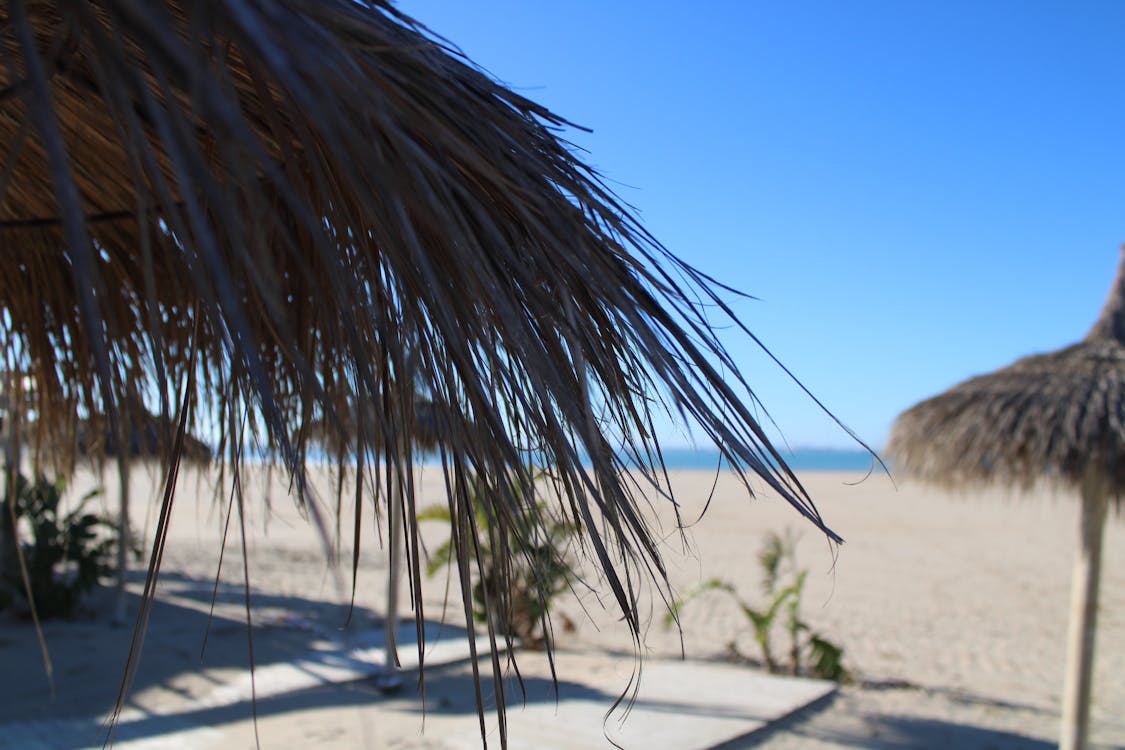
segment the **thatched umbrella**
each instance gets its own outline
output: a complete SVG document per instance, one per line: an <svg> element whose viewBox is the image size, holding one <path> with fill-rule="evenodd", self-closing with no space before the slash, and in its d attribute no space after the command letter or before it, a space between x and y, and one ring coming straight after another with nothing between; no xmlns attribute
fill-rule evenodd
<svg viewBox="0 0 1125 750"><path fill-rule="evenodd" d="M130 409L123 417L126 446L125 455L134 460L160 460L171 450L173 437L178 427L167 418L153 414L142 406L135 411ZM119 455L117 435L109 429L105 415L80 420L76 436L78 453L83 456L102 457L114 457ZM182 455L184 459L202 465L209 464L215 451L202 439L189 433L185 435Z"/></svg>
<svg viewBox="0 0 1125 750"><path fill-rule="evenodd" d="M420 554L411 479L414 425L408 407L419 390L432 399L441 434L460 587L467 616L471 609L470 567L479 563L478 539L494 530L477 527L466 492L471 474L486 491L494 524L526 535L534 521L534 462L549 463L556 489L635 635L641 626L635 584L641 574L667 581L637 488L622 470L638 458L653 481L662 482L651 409L670 410L698 426L747 480L756 473L817 526L821 518L754 418L752 393L711 328L715 311L728 312L719 285L670 254L647 234L560 136L565 121L495 82L384 0L8 0L0 6L0 228L7 263L0 279L0 341L13 367L32 373L39 434L34 441L71 445L76 413L115 413L127 394L140 393L159 416L176 416L179 437L201 418L219 419L222 443L237 458L245 434L263 440L290 469L300 497L306 494L303 466L308 437L300 425L334 416L349 403L372 402L380 419L360 428L348 454L378 464L405 487L403 542L421 623ZM158 573L178 463L173 459L150 567L150 583ZM492 657L495 689L504 702L499 658Z"/></svg>
<svg viewBox="0 0 1125 750"><path fill-rule="evenodd" d="M897 471L948 487L961 487L980 482L994 482L1026 488L1043 479L1075 488L1081 495L1081 536L1075 564L1060 747L1085 748L1089 713L1103 527L1111 498L1120 510L1125 484L1125 248L1122 263L1101 315L1083 341L1055 352L1027 357L991 374L975 377L905 411L896 421L887 448Z"/></svg>

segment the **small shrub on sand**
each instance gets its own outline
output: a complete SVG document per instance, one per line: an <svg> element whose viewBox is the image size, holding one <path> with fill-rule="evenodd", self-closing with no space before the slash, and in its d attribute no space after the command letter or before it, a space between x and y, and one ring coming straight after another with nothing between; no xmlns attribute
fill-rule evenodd
<svg viewBox="0 0 1125 750"><path fill-rule="evenodd" d="M543 648L548 634L545 630L553 601L569 587L574 577L567 551L576 531L574 525L552 517L544 503L536 503L526 518L529 528L521 535L491 522L481 487L474 485L468 493L478 528L498 529L503 538L482 534L479 551L480 567L473 582L472 593L474 619L483 625L491 617L495 632L514 636L527 648ZM450 564L455 552L451 541L446 541L431 554L427 563L427 575L432 576ZM448 506L430 506L419 513L418 521L451 521ZM502 577L498 557L505 553L517 561L508 578ZM573 629L573 623L564 617L562 623L565 630ZM510 606L498 609L497 602L506 600ZM506 598L497 595L506 588Z"/></svg>
<svg viewBox="0 0 1125 750"><path fill-rule="evenodd" d="M20 542L33 600L40 618L75 617L82 597L103 578L113 573L112 557L116 542L116 531L110 521L84 509L90 500L101 493L96 489L83 497L73 509L65 513L61 507L64 486L61 480L51 482L41 475L32 483L20 474L15 480L14 502L6 496L3 505L5 523L10 526L8 505L10 501L18 523L25 522L30 531L30 540ZM27 607L27 588L17 564L7 562L1 577L6 599L0 597L0 606Z"/></svg>
<svg viewBox="0 0 1125 750"><path fill-rule="evenodd" d="M739 596L733 585L720 579L712 579L702 584L674 603L665 620L669 626L679 615L685 605L706 592L717 591L728 595L738 605L751 627L762 657L760 662L741 653L732 641L730 648L732 655L739 660L754 663L760 663L771 673L809 674L820 678L843 682L850 678L843 664L843 648L811 630L800 617L801 601L809 570L799 568L796 559L796 536L787 531L784 536L771 532L767 537L758 558L763 574L763 589L766 600L765 607L757 608ZM787 663L780 662L774 650L772 635L779 620L789 639Z"/></svg>

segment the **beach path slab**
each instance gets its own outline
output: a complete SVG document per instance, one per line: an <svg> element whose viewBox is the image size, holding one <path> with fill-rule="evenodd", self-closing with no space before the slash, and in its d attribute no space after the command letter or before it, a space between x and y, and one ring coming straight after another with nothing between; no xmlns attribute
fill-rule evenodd
<svg viewBox="0 0 1125 750"><path fill-rule="evenodd" d="M637 666L632 657L598 655L578 657L567 655L566 675L584 675L582 683L566 682L559 684L558 700L536 700L509 708L508 728L511 746L575 750L602 750L615 746L651 750L705 750L753 733L836 692L836 684L827 681L769 675L753 669L718 662L646 659L641 668L639 689L614 706ZM449 733L442 747L470 750L482 746L475 718L463 730Z"/></svg>
<svg viewBox="0 0 1125 750"><path fill-rule="evenodd" d="M368 745L453 750L474 750L482 745L463 632L438 630L427 635L429 675L424 700L416 685L412 624L401 628L404 689L390 696L377 692L371 679L379 670L381 631L375 628L352 634L347 643L323 637L302 620L266 620L260 643L266 653L255 674L254 693L247 674L234 669L208 670L186 682L179 664L173 681L155 680L122 712L114 746L122 750L147 750L254 747L254 701L264 748L315 745L335 750ZM751 733L833 693L835 685L822 681L772 676L721 662L647 658L640 666L639 689L633 694L638 664L631 655L590 652L558 653L561 677L556 687L543 654L524 653L520 660L523 682L507 680L510 747L588 750L614 747L689 750L710 748ZM86 750L103 746L106 714L64 711L54 717L42 710L0 717L0 750ZM486 688L488 747L500 747L497 723ZM219 641L238 636L230 628L219 630ZM66 639L58 629L54 641L61 648Z"/></svg>
<svg viewBox="0 0 1125 750"><path fill-rule="evenodd" d="M245 722L253 730L254 709L283 699L296 706L307 691L349 684L369 684L367 700L378 704L380 695L372 685L382 673L385 631L367 612L354 618L370 625L341 629L339 612L319 617L300 616L275 607L255 613L254 646L256 667L251 680L247 627L229 605L210 615L208 604L170 585L154 607L152 622L131 690L113 731L114 747L130 750L242 747L242 740L228 744L225 732ZM0 623L0 661L8 678L0 684L0 750L82 750L102 747L110 735L108 721L121 684L133 634L132 627L117 627L104 620L47 623L43 629L54 667L53 685L44 668L33 626L8 620ZM468 660L470 653L463 629L427 621L425 625L426 666L436 668ZM398 628L398 650L404 685L415 684L419 658L415 625L409 620Z"/></svg>

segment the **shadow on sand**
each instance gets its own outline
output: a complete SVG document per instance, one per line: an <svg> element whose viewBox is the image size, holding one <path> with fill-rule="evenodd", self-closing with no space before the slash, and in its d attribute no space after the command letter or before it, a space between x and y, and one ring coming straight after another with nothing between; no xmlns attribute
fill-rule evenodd
<svg viewBox="0 0 1125 750"><path fill-rule="evenodd" d="M782 734L811 743L817 742L868 750L947 750L952 747L961 750L1046 750L1056 747L1054 743L1011 732L926 718L886 715L868 715L842 726L833 726L817 721L817 716L842 698L836 694L749 736L718 746L713 750L751 750ZM980 702L1018 708L1027 707L998 703L983 697ZM961 701L969 699L963 695Z"/></svg>
<svg viewBox="0 0 1125 750"><path fill-rule="evenodd" d="M248 688L250 648L245 615L245 592L240 586L220 583L214 617L208 615L214 582L164 573L127 705L128 715L116 737L121 740L164 733L178 725L213 725L250 718L254 710ZM29 623L0 619L0 661L7 679L0 681L0 724L13 739L16 727L55 727L49 747L72 748L89 746L105 736L103 722L114 709L134 635L134 625L114 626L105 616L44 623L43 632L53 664L54 696L41 658L35 628ZM264 675L288 677L281 690L265 691L259 686L258 715L333 704L370 703L382 699L370 680L355 679L353 675L378 674L378 662L366 669L362 651L379 649L384 641L383 621L370 610L358 607L349 616L349 607L301 597L252 593L254 663L259 684ZM425 642L464 640L464 629L427 621ZM399 632L399 655L416 653L417 639L411 622ZM405 674L400 699L418 701L415 674ZM323 685L322 674L331 669L354 678L340 685ZM146 710L145 693L159 692L160 714ZM136 614L141 603L136 595L130 597L129 611ZM15 747L0 736L0 748Z"/></svg>

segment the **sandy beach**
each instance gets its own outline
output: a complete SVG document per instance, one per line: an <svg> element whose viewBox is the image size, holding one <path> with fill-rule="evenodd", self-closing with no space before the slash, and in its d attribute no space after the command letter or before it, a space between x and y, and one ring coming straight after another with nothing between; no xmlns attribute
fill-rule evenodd
<svg viewBox="0 0 1125 750"><path fill-rule="evenodd" d="M733 476L720 476L709 511L680 538L668 508L658 508L671 584L679 593L713 577L728 581L750 602L762 601L757 553L768 532L799 532L798 561L809 570L801 614L812 628L845 648L845 663L856 679L833 697L725 748L1045 748L1054 745L1058 725L1072 554L1077 538L1077 503L1067 495L1043 489L1026 495L996 490L954 496L880 475L807 472L801 476L826 520L847 542L836 550L790 508L766 491L750 500ZM159 600L128 709L129 716L154 717L150 747L189 746L159 743L162 731L189 715L198 746L253 747L254 728L248 702L216 699L244 682L248 662L239 536L231 534L207 654L199 660L217 562L223 514L207 479L191 473L182 480L165 557ZM341 632L351 585L349 562L329 571L321 537L291 504L280 472L249 483L248 561L258 672ZM426 712L412 682L391 699L356 681L287 692L282 685L261 684L258 726L262 747L389 747L458 748L463 739L443 735L447 717L473 712L469 668L461 662L428 672ZM57 687L52 702L29 624L0 618L0 662L25 677L0 686L0 726L103 718L113 703L132 631L109 626L103 613L45 626ZM1117 516L1107 525L1092 718L1093 746L1125 748L1125 521ZM729 598L709 593L684 608L682 634L665 626L661 601L654 595L643 647L647 656L724 661L732 642L748 655L756 653L748 622ZM556 623L571 619L574 631L557 628L559 681L567 683L620 663L633 644L601 590L580 586L556 608ZM369 516L352 623L362 629L380 621L386 594L386 562ZM714 479L710 472L678 471L671 475L686 520L698 517ZM445 621L448 635L465 624L458 605L445 608L445 576L423 581L423 606L429 622ZM550 665L541 653L520 652L519 663L530 694L550 689ZM442 501L439 470L424 469L420 478L422 505ZM317 484L329 533L335 533L333 487L324 475ZM134 476L134 498L152 496L153 478L141 469ZM134 523L151 531L156 515L137 500ZM440 527L423 529L431 550L442 540ZM106 476L106 509L113 505L115 479ZM343 561L351 561L350 544L340 544ZM144 576L136 575L130 589L139 594ZM618 691L627 689L628 674L620 674ZM512 747L530 747L513 734ZM104 608L105 592L90 605Z"/></svg>

